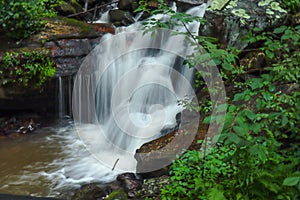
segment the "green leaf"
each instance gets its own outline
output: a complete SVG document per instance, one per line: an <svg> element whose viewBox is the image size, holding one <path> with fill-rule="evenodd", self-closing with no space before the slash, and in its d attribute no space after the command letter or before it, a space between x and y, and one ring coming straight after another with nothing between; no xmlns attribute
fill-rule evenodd
<svg viewBox="0 0 300 200"><path fill-rule="evenodd" d="M244 100L247 101L248 101L252 98L251 97L250 95L245 95L245 96Z"/></svg>
<svg viewBox="0 0 300 200"><path fill-rule="evenodd" d="M266 52L265 52L267 57L271 58L270 59L274 58L275 55L274 52L270 51L271 50L266 50Z"/></svg>
<svg viewBox="0 0 300 200"><path fill-rule="evenodd" d="M283 185L286 186L294 186L298 184L300 180L300 176L296 177L288 177L284 179Z"/></svg>
<svg viewBox="0 0 300 200"><path fill-rule="evenodd" d="M234 95L234 97L233 101L239 101L244 99L244 94L242 93L238 93Z"/></svg>
<svg viewBox="0 0 300 200"><path fill-rule="evenodd" d="M262 88L263 86L263 80L260 78L254 78L252 79L251 80L250 87L254 90L258 88Z"/></svg>
<svg viewBox="0 0 300 200"><path fill-rule="evenodd" d="M208 194L209 198L209 200L226 200L225 195L224 197L223 191L222 191L216 187L215 187L211 189L210 190Z"/></svg>
<svg viewBox="0 0 300 200"><path fill-rule="evenodd" d="M227 138L228 140L235 143L236 144L240 143L241 139L238 135L232 132L230 132L229 134L228 132ZM241 127L234 126L233 129L234 129L236 133L243 133L243 129L240 129ZM237 132L238 131L240 132Z"/></svg>
<svg viewBox="0 0 300 200"><path fill-rule="evenodd" d="M283 128L288 122L288 119L286 115L283 115L282 117L282 121L281 122Z"/></svg>
<svg viewBox="0 0 300 200"><path fill-rule="evenodd" d="M270 92L274 92L275 90L275 86L272 84L270 84L268 88Z"/></svg>
<svg viewBox="0 0 300 200"><path fill-rule="evenodd" d="M256 114L252 112L252 111L248 109L248 110L245 111L245 113L246 117L252 121L254 121L255 117L256 119Z"/></svg>
<svg viewBox="0 0 300 200"><path fill-rule="evenodd" d="M257 99L256 100L256 105L257 109L262 109L264 107L265 103L265 101L259 98Z"/></svg>
<svg viewBox="0 0 300 200"><path fill-rule="evenodd" d="M227 63L225 63L222 65L223 69L227 70L228 71L234 70L233 69L232 65L226 62Z"/></svg>
<svg viewBox="0 0 300 200"><path fill-rule="evenodd" d="M262 92L262 94L265 100L268 101L272 99L273 98L271 94L268 92Z"/></svg>
<svg viewBox="0 0 300 200"><path fill-rule="evenodd" d="M287 26L281 26L281 27L274 29L273 33L277 34L282 33L287 29Z"/></svg>

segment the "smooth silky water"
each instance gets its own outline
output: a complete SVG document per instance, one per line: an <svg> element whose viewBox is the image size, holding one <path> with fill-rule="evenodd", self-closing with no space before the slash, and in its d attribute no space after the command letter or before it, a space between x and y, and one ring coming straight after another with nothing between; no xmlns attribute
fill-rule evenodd
<svg viewBox="0 0 300 200"><path fill-rule="evenodd" d="M113 63L100 79L99 83L93 85L93 88L89 88L93 75L85 80L77 80L77 87L84 87L78 91L79 96L90 97L94 102L92 108L81 106L76 114L82 117L79 112L88 112L92 109L96 109L96 114L92 120L86 118L75 126L72 120L61 119L52 122L50 126L41 128L28 135L0 140L0 193L40 196L48 196L69 198L73 190L86 183L99 182L107 182L115 179L118 174L124 172L120 169L134 171L135 163L126 161L134 161L133 155L135 150L142 144L154 138L159 136L161 130L176 125L176 114L181 111L182 107L177 106L178 98L171 93L175 93L182 97L191 92L188 88L181 88L181 83L174 83L169 68L175 68L177 56L166 52L158 52L158 50L136 51L119 58ZM133 83L137 88L132 94L127 94L128 87L122 79L123 74L133 72L138 74L126 74L130 77L137 77ZM113 48L103 47L104 51L100 58L106 59L120 49ZM189 10L190 14L203 17L206 5ZM145 42L132 39L130 47L126 42L118 44L122 48L128 48L135 47L135 43ZM131 136L119 136L122 131L119 126L133 132ZM117 89L117 101L112 101L116 83L124 87ZM138 25L135 25L116 31L120 33L136 29ZM191 72L187 73L179 67L177 71L187 78L191 79ZM190 31L197 32L200 24L189 24ZM106 140L114 145L118 145L120 151L113 152ZM167 38L160 41L164 45L174 45L169 43ZM122 97L129 97L130 104L125 106L126 102ZM111 114L110 106L115 108L116 116ZM157 19L163 19L166 17L158 14ZM70 105L59 105L60 110ZM131 140L131 137L140 136L138 140ZM76 99L77 105L82 103L80 98ZM123 105L130 109L123 114L124 109ZM123 151L130 152L124 158ZM117 164L116 170L112 170L113 164ZM184 27L175 27L179 30L184 31ZM102 59L95 57L95 62ZM159 84L142 84L150 82ZM117 158L121 158L119 162L115 163ZM118 69L118 65L124 67ZM138 68L130 68L131 65ZM175 45L173 49L179 48ZM63 111L59 110L61 116ZM106 39L112 36L107 36Z"/></svg>

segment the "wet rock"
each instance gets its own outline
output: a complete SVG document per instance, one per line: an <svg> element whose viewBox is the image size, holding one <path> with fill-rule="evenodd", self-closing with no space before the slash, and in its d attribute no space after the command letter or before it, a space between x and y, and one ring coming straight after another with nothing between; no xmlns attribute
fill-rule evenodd
<svg viewBox="0 0 300 200"><path fill-rule="evenodd" d="M115 28L112 24L108 23L95 23L92 25L96 26L97 31L100 33L109 33L114 34L115 32Z"/></svg>
<svg viewBox="0 0 300 200"><path fill-rule="evenodd" d="M184 12L193 7L203 4L203 3L207 1L205 0L175 0L177 8L178 8L178 11L183 12Z"/></svg>
<svg viewBox="0 0 300 200"><path fill-rule="evenodd" d="M110 10L109 13L110 18L111 22L112 22L117 25L129 25L135 22L135 21L131 13L129 12L118 9L112 9L114 10Z"/></svg>
<svg viewBox="0 0 300 200"><path fill-rule="evenodd" d="M76 190L75 193L71 198L71 200L101 200L108 196L108 195L114 191L122 190L121 186L115 181L115 182L103 184L97 183L93 183L85 185L84 185L79 189Z"/></svg>
<svg viewBox="0 0 300 200"><path fill-rule="evenodd" d="M12 117L8 118L7 117L3 117L0 121L0 135L2 139L8 137L16 137L22 135L28 134L36 130L39 126L39 124L34 121L37 121L31 118L23 118L17 119L16 117Z"/></svg>
<svg viewBox="0 0 300 200"><path fill-rule="evenodd" d="M128 197L134 197L137 190L141 189L142 185L142 180L138 178L135 174L131 173L126 173L122 174L117 177L117 181L119 181L124 189L127 193Z"/></svg>
<svg viewBox="0 0 300 200"><path fill-rule="evenodd" d="M136 150L136 154L134 156L137 161L137 172L141 177L146 178L155 177L168 174L168 167L176 157L176 155L179 155L183 153L184 149L199 149L201 145L198 142L199 140L204 139L206 132L207 127L201 123L197 122L193 122L191 118L191 121L183 127L189 127L187 128L182 128L183 126L179 129L157 139L144 144L140 148ZM198 128L198 132L194 134L190 134L194 128ZM196 125L198 127L192 127Z"/></svg>

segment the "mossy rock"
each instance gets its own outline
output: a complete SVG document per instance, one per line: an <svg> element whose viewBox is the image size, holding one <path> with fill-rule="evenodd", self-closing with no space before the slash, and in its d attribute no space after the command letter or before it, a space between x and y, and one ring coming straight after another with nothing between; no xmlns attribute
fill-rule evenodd
<svg viewBox="0 0 300 200"><path fill-rule="evenodd" d="M115 199L122 200L127 200L128 198L127 199L127 194L122 190L118 190L114 191L107 196L109 197L106 197L106 200L117 200Z"/></svg>
<svg viewBox="0 0 300 200"><path fill-rule="evenodd" d="M36 43L40 44L44 42L53 40L62 39L67 39L78 38L76 39L85 38L95 38L103 35L101 34L103 33L99 33L94 25L81 21L75 19L59 16L57 17L52 19L48 19L48 22L45 27L44 30L37 34L32 36L28 39L25 41L28 43Z"/></svg>

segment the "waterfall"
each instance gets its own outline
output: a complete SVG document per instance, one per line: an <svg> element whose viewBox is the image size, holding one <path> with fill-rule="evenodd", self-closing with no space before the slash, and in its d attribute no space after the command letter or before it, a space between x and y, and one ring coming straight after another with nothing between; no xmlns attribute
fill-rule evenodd
<svg viewBox="0 0 300 200"><path fill-rule="evenodd" d="M58 110L58 116L59 118L63 118L68 117L72 115L72 92L73 80L73 76L59 76L58 79L58 94L57 98Z"/></svg>
<svg viewBox="0 0 300 200"><path fill-rule="evenodd" d="M182 26L174 27L174 30L158 30L152 34L141 31L141 26L138 22L128 27L119 28L116 35L106 34L99 45L85 58L75 78L73 93L73 116L76 123L78 134L88 150L97 160L110 169L116 164L116 169L122 171L135 171L136 163L134 158L135 150L145 143L163 135L166 129L178 126L176 116L185 108L177 102L186 99L190 101L195 97L192 85L194 70L183 64L184 59L194 51L184 35L173 34L176 30L182 32L188 30L197 34L201 23L195 22ZM203 17L208 2L187 11L188 14ZM170 16L160 14L153 17L162 21L168 21Z"/></svg>

